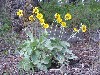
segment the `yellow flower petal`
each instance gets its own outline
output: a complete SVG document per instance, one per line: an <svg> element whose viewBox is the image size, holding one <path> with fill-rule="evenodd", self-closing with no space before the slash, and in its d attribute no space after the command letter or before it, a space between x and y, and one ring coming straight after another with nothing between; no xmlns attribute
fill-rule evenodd
<svg viewBox="0 0 100 75"><path fill-rule="evenodd" d="M18 17L20 14L20 12L17 12Z"/></svg>
<svg viewBox="0 0 100 75"><path fill-rule="evenodd" d="M86 30L86 25L82 25L81 30L82 28L82 32L86 32L87 28Z"/></svg>
<svg viewBox="0 0 100 75"><path fill-rule="evenodd" d="M70 13L67 13L65 16L65 20L69 20L73 18L72 17Z"/></svg>
<svg viewBox="0 0 100 75"><path fill-rule="evenodd" d="M53 16L55 16L55 18L60 18L60 14L57 13Z"/></svg>
<svg viewBox="0 0 100 75"><path fill-rule="evenodd" d="M32 21L34 21L35 20L32 14L30 17L29 15L29 20Z"/></svg>
<svg viewBox="0 0 100 75"><path fill-rule="evenodd" d="M66 22L61 22L62 27L66 27Z"/></svg>
<svg viewBox="0 0 100 75"><path fill-rule="evenodd" d="M80 31L76 28L74 28L74 31L76 32Z"/></svg>
<svg viewBox="0 0 100 75"><path fill-rule="evenodd" d="M48 24L44 24L43 26L45 29L50 27L49 26Z"/></svg>
<svg viewBox="0 0 100 75"><path fill-rule="evenodd" d="M40 24L43 25L44 23L44 19L40 19Z"/></svg>
<svg viewBox="0 0 100 75"><path fill-rule="evenodd" d="M23 16L23 10L21 10L19 9L17 13L17 14L19 17Z"/></svg>
<svg viewBox="0 0 100 75"><path fill-rule="evenodd" d="M37 13L36 17L39 19L42 19L43 17L43 15L41 13Z"/></svg>
<svg viewBox="0 0 100 75"><path fill-rule="evenodd" d="M63 21L62 20L61 18L57 18L57 22L59 23Z"/></svg>
<svg viewBox="0 0 100 75"><path fill-rule="evenodd" d="M39 11L38 7L34 7L36 8L33 8L33 12L31 12L36 14L40 12Z"/></svg>

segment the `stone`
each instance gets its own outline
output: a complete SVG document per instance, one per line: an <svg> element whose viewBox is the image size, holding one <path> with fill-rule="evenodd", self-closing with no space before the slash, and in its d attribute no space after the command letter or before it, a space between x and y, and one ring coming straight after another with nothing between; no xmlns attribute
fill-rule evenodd
<svg viewBox="0 0 100 75"><path fill-rule="evenodd" d="M99 42L100 40L100 32L96 32L90 35L92 36L90 37L92 41L93 40L95 42Z"/></svg>

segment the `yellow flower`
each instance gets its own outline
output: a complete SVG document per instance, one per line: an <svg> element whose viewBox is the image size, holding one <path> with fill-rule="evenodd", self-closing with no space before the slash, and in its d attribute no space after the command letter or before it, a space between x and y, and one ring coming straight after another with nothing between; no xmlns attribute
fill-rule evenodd
<svg viewBox="0 0 100 75"><path fill-rule="evenodd" d="M61 18L57 18L57 22L59 23L63 21L62 20Z"/></svg>
<svg viewBox="0 0 100 75"><path fill-rule="evenodd" d="M38 13L39 13L38 7L34 7L36 8L33 8L33 13L37 14Z"/></svg>
<svg viewBox="0 0 100 75"><path fill-rule="evenodd" d="M21 10L19 9L17 13L17 14L19 17L23 16L23 10Z"/></svg>
<svg viewBox="0 0 100 75"><path fill-rule="evenodd" d="M55 16L55 18L60 18L60 14L57 13L53 16Z"/></svg>
<svg viewBox="0 0 100 75"><path fill-rule="evenodd" d="M43 25L44 23L44 19L40 19L40 24Z"/></svg>
<svg viewBox="0 0 100 75"><path fill-rule="evenodd" d="M37 13L36 17L40 20L41 18L42 20L43 16L41 13Z"/></svg>
<svg viewBox="0 0 100 75"><path fill-rule="evenodd" d="M86 32L87 28L86 30L86 25L82 25L81 30L82 28L82 32Z"/></svg>
<svg viewBox="0 0 100 75"><path fill-rule="evenodd" d="M66 27L66 22L61 22L62 27Z"/></svg>
<svg viewBox="0 0 100 75"><path fill-rule="evenodd" d="M29 20L32 21L34 21L35 20L32 14L30 17L29 15Z"/></svg>
<svg viewBox="0 0 100 75"><path fill-rule="evenodd" d="M67 13L65 16L65 20L69 20L73 18L72 17L70 13Z"/></svg>
<svg viewBox="0 0 100 75"><path fill-rule="evenodd" d="M76 28L74 28L74 31L76 32L80 31Z"/></svg>
<svg viewBox="0 0 100 75"><path fill-rule="evenodd" d="M48 24L44 24L43 26L45 29L50 27L49 26Z"/></svg>

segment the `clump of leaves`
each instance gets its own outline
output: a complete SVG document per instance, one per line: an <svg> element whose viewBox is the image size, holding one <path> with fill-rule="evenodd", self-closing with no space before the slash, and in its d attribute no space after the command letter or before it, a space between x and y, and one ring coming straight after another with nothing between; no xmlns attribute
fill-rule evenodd
<svg viewBox="0 0 100 75"><path fill-rule="evenodd" d="M11 28L11 26L6 23L4 24L0 27L0 33L3 32L8 32Z"/></svg>
<svg viewBox="0 0 100 75"><path fill-rule="evenodd" d="M48 3L49 2L43 3L41 1L40 5L41 3L42 9L40 7L40 10L43 14L46 21L51 24L54 20L54 16L56 12L57 13L61 14L62 19L66 13L67 11L68 13L68 11L67 7L63 6L60 6L58 2L58 0L53 0L51 1ZM67 5L66 4L66 6L67 6Z"/></svg>
<svg viewBox="0 0 100 75"><path fill-rule="evenodd" d="M66 13L67 12L71 13L72 17L73 16L71 21L66 24L70 27L76 27L78 28L80 24L80 23L84 23L86 25L90 28L94 29L100 27L99 18L100 20L100 13L99 15L100 11L100 2L96 2L95 0L87 1L84 2L84 6L83 3L79 1L80 2L76 2L78 3L74 5L73 3L71 4L69 4L65 2L67 0L61 0L63 1L59 4L60 3L56 0L53 0L51 1L48 3L46 3L42 4L41 2L41 5L43 9L40 10L43 12L46 19L44 19L50 23L52 23L54 19L52 18L54 18L54 14L57 13L61 14L61 18L62 16L63 18Z"/></svg>
<svg viewBox="0 0 100 75"><path fill-rule="evenodd" d="M71 6L70 9L71 14L72 12L73 18L71 21L71 25L75 26L79 26L80 23L85 23L83 24L88 25L86 26L93 29L98 28L98 25L100 28L99 24L99 21L100 17L99 19L100 15L99 12L100 14L100 9L99 11L100 7L100 2L97 2L93 0L89 1L91 2L85 2L84 5L82 3L78 3L77 6Z"/></svg>
<svg viewBox="0 0 100 75"><path fill-rule="evenodd" d="M53 60L52 61L52 57L53 59L58 61L59 62L55 62L62 65L63 64L68 64L68 59L73 59L78 57L74 55L70 49L69 51L68 47L70 46L70 44L64 41L60 41L59 39L54 38L50 38L48 39L47 37L47 32L45 31L46 33L43 33L42 36L41 36L38 38L33 37L33 33L28 29L29 30L25 29L25 33L26 33L28 37L27 40L25 40L21 47L21 50L19 52L22 57L23 57L22 61L20 61L19 66L19 68L24 68L22 69L28 70L32 69L33 72L35 69L46 71L47 71L48 68L51 67L52 64L51 64Z"/></svg>
<svg viewBox="0 0 100 75"><path fill-rule="evenodd" d="M0 35L4 35L3 34L8 32L11 28L11 21L8 15L8 14L3 11L0 15L0 24L1 22L0 29Z"/></svg>

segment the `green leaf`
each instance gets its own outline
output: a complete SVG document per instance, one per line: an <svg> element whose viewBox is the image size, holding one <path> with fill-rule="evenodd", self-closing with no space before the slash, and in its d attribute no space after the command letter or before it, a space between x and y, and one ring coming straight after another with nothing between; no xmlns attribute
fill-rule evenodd
<svg viewBox="0 0 100 75"><path fill-rule="evenodd" d="M30 55L31 55L32 51L31 47L28 47L27 50L27 54Z"/></svg>
<svg viewBox="0 0 100 75"><path fill-rule="evenodd" d="M68 58L70 59L74 59L75 57L75 59L79 57L76 56L72 56Z"/></svg>
<svg viewBox="0 0 100 75"><path fill-rule="evenodd" d="M70 47L70 44L69 43L64 41L65 44L69 47Z"/></svg>
<svg viewBox="0 0 100 75"><path fill-rule="evenodd" d="M61 43L61 46L65 47L70 46L70 44L64 41L59 42Z"/></svg>
<svg viewBox="0 0 100 75"><path fill-rule="evenodd" d="M36 55L32 55L31 59L34 65L38 64L40 61Z"/></svg>
<svg viewBox="0 0 100 75"><path fill-rule="evenodd" d="M24 58L30 59L28 58L30 57L27 53L27 52L24 53Z"/></svg>
<svg viewBox="0 0 100 75"><path fill-rule="evenodd" d="M36 46L37 48L38 43L39 42L35 41L31 43L30 42L30 46L33 50Z"/></svg>
<svg viewBox="0 0 100 75"><path fill-rule="evenodd" d="M47 39L44 45L46 47L50 50L54 50L52 49L55 47L51 46L51 41L48 39Z"/></svg>
<svg viewBox="0 0 100 75"><path fill-rule="evenodd" d="M71 52L73 51L66 48L66 52L70 54L74 54Z"/></svg>
<svg viewBox="0 0 100 75"><path fill-rule="evenodd" d="M41 64L40 62L38 65L37 63L37 66L40 70L47 71L47 67L46 66Z"/></svg>
<svg viewBox="0 0 100 75"><path fill-rule="evenodd" d="M32 27L30 31L30 28L27 27L23 30L25 31L27 36L28 36L32 43L34 40L33 33L32 32Z"/></svg>
<svg viewBox="0 0 100 75"><path fill-rule="evenodd" d="M44 58L46 59L41 60L41 63L48 64L50 59L49 57Z"/></svg>
<svg viewBox="0 0 100 75"><path fill-rule="evenodd" d="M64 56L59 54L58 53L57 59L59 62L59 63L63 64L63 63L65 60Z"/></svg>
<svg viewBox="0 0 100 75"><path fill-rule="evenodd" d="M31 63L30 65L30 60L28 58L24 58L21 62L20 61L18 67L21 68L22 68L27 71L29 71L31 67L32 69L33 65Z"/></svg>
<svg viewBox="0 0 100 75"><path fill-rule="evenodd" d="M40 56L42 52L38 50L35 51L35 52L38 58L39 56L40 58Z"/></svg>

